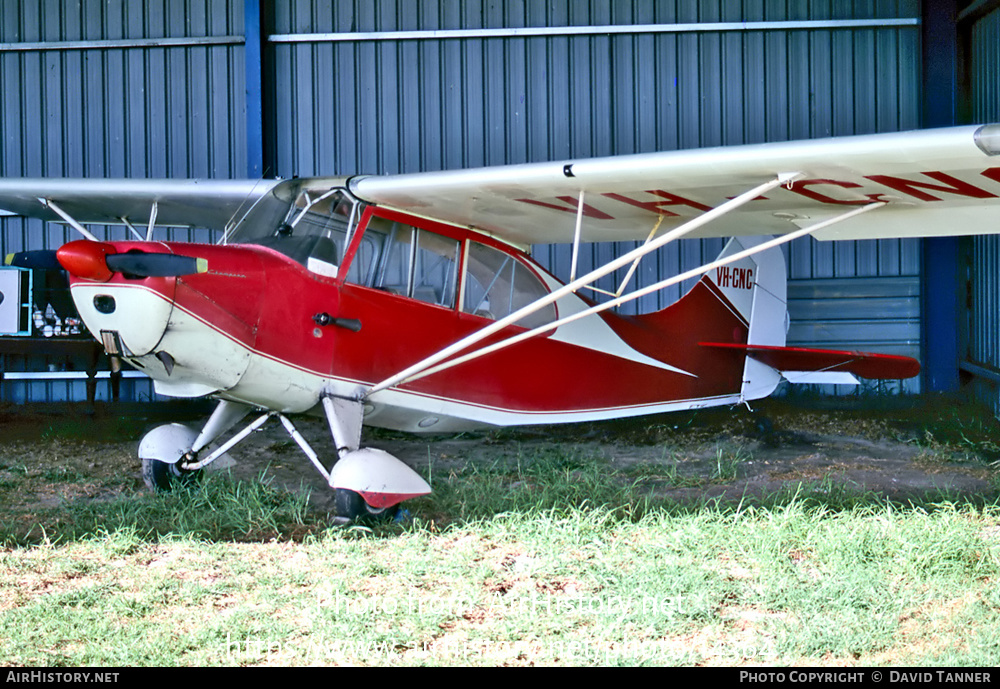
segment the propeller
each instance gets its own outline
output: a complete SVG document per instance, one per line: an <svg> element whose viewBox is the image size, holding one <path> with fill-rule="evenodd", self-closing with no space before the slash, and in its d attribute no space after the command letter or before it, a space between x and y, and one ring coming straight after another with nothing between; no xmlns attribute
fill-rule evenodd
<svg viewBox="0 0 1000 689"><path fill-rule="evenodd" d="M184 275L207 272L208 266L205 259L167 253L147 252L135 249L119 254L113 246L107 243L84 240L79 240L63 245L57 252L57 258L62 267L75 276L103 282L111 279L115 271L131 277L178 277Z"/></svg>
<svg viewBox="0 0 1000 689"><path fill-rule="evenodd" d="M207 259L167 253L158 253L135 250L119 254L111 245L87 240L78 240L65 245L58 250L35 250L7 254L4 264L16 267L43 270L56 270L65 269L75 276L106 282L116 272L135 277L173 277L208 272Z"/></svg>
<svg viewBox="0 0 1000 689"><path fill-rule="evenodd" d="M7 254L4 261L6 265L22 268L46 270L61 270L62 266L57 259L55 250L33 250Z"/></svg>
<svg viewBox="0 0 1000 689"><path fill-rule="evenodd" d="M7 254L5 264L23 268L46 270L66 270L75 276L100 281L108 281L115 271L132 277L173 277L208 272L207 259L167 253L160 253L131 250L125 253L116 253L114 247L106 243L87 240L78 240L64 245L58 250L36 250Z"/></svg>

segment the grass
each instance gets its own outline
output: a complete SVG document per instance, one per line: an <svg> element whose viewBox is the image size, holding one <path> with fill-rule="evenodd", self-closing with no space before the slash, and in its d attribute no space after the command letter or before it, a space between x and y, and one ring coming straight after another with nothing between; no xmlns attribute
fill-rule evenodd
<svg viewBox="0 0 1000 689"><path fill-rule="evenodd" d="M799 494L753 506L711 503L695 507L628 501L629 485L598 496L567 492L566 476L587 482L587 465L553 463L521 474L534 503L495 475L491 492L509 496L503 512L490 514L466 500L470 492L488 488L488 472L437 479L440 503L427 505L431 512L462 508L467 513L445 525L424 518L376 528L331 529L311 520L300 500L257 484L214 481L188 493L114 501L63 517L41 514L48 527L0 550L0 618L6 633L0 640L0 655L8 665L77 665L527 664L817 664L992 665L1000 638L1000 509L947 503L900 507L868 497L868 503L839 508Z"/></svg>
<svg viewBox="0 0 1000 689"><path fill-rule="evenodd" d="M266 474L257 481L235 482L220 476L211 476L200 485L163 495L143 494L109 500L78 500L71 504L6 515L0 523L0 543L13 547L68 542L89 538L95 534L127 532L144 539L154 539L181 534L188 538L235 541L253 541L286 535L298 526L320 525L320 515L308 518L308 494L294 494L270 489Z"/></svg>
<svg viewBox="0 0 1000 689"><path fill-rule="evenodd" d="M780 504L749 508L710 506L692 510L651 509L641 516L608 507L514 511L439 528L425 521L378 529L319 530L299 540L281 538L240 543L227 528L212 538L192 533L164 534L123 526L57 542L7 548L0 555L0 585L3 589L1 655L9 665L78 665L513 664L818 664L993 665L1000 636L1000 600L994 583L1000 572L1000 509L941 504L929 510L876 504L837 511L796 499Z"/></svg>
<svg viewBox="0 0 1000 689"><path fill-rule="evenodd" d="M726 445L705 461L705 473L694 475L680 455L665 448L662 461L622 467L577 449L522 450L492 462L429 466L433 495L409 503L410 520L370 527L330 528L325 515L309 510L305 497L276 490L267 479L243 483L215 475L193 489L162 496L101 485L95 499L85 466L66 465L73 443L59 437L45 449L63 469L53 470L5 453L0 464L0 629L0 663L13 666L238 665L630 665L993 666L1000 648L1000 506L949 494L897 504L878 494L850 491L830 480L796 483L769 495L677 502L667 499L668 488L713 489L738 476L755 457L741 444ZM66 484L66 496L51 506L27 503L18 496L38 494L47 480ZM958 445L937 441L947 457Z"/></svg>

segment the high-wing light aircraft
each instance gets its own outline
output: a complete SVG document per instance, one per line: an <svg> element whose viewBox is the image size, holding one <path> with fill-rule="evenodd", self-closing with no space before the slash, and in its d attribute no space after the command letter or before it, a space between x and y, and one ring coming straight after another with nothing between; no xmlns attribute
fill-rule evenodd
<svg viewBox="0 0 1000 689"><path fill-rule="evenodd" d="M932 236L1000 232L1000 124L417 174L258 181L0 179L0 207L5 213L70 224L84 237L53 251L26 251L6 257L15 266L68 270L73 298L87 327L112 356L149 375L160 395L216 398L219 404L202 429L173 424L152 430L139 445L146 483L158 490L188 479L275 416L337 493L338 512L345 518L382 512L430 489L416 473L385 452L360 447L362 424L415 432L448 432L475 427L584 421L749 402L770 395L783 377L792 382L858 382L856 377L905 379L919 372L916 360L895 356L786 347L786 276L781 244L806 235L822 239ZM734 236L717 259L696 269L627 293L628 285L641 258L682 237ZM299 413L326 415L339 459L329 469L287 418ZM681 300L655 313L629 317L611 310L628 301L695 277L699 280ZM639 247L584 275L577 275L576 259L581 242L641 240ZM563 285L525 253L532 243L573 243L571 278ZM156 226L200 226L220 231L214 245L154 241ZM584 294L599 278L625 269L620 287L599 304ZM135 241L101 241L87 225L126 224ZM225 442L214 445L256 408L261 414Z"/></svg>

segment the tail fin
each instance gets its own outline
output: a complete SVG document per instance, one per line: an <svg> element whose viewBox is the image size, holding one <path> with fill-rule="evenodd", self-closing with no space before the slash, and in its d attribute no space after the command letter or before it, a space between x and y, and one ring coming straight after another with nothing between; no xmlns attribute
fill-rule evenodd
<svg viewBox="0 0 1000 689"><path fill-rule="evenodd" d="M700 343L705 347L731 351L745 357L741 399L745 401L766 397L772 393L783 377L792 383L858 384L856 376L878 379L896 379L913 377L919 373L920 364L912 358L899 356L853 352L785 347L788 325L785 262L780 249L772 248L710 273L708 279L749 325L746 344ZM725 257L760 244L765 238L738 238L730 241L720 256Z"/></svg>
<svg viewBox="0 0 1000 689"><path fill-rule="evenodd" d="M904 357L786 347L788 325L785 262L780 248L772 247L707 272L685 296L663 310L633 318L639 326L624 337L638 351L661 361L682 367L688 375L674 392L677 398L693 400L692 406L745 402L766 397L773 393L783 378L794 383L814 383L857 384L856 376L871 378L901 378L913 376L920 368L915 360ZM718 258L725 259L759 246L768 240L762 238L741 237L730 240Z"/></svg>
<svg viewBox="0 0 1000 689"><path fill-rule="evenodd" d="M710 272L706 277L748 324L747 346L785 347L788 326L786 272L784 256L779 248L775 247ZM769 396L781 382L781 374L776 369L748 356L745 361L742 387L740 393L742 400L747 401ZM722 259L756 246L768 240L760 237L741 237L731 239L718 258Z"/></svg>
<svg viewBox="0 0 1000 689"><path fill-rule="evenodd" d="M687 294L665 309L635 317L640 326L624 338L641 352L689 372L683 388L673 392L677 398L696 400L692 405L725 404L768 396L782 379L775 369L748 358L743 348L751 345L784 346L786 326L784 259L780 249L772 248L707 272ZM753 238L739 238L730 241L718 258L723 259L758 245L765 240ZM726 348L705 347L706 342L725 344Z"/></svg>

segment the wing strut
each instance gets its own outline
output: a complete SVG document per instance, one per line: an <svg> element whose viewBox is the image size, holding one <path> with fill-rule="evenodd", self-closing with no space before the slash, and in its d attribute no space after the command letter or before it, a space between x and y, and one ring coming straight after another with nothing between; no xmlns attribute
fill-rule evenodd
<svg viewBox="0 0 1000 689"><path fill-rule="evenodd" d="M585 204L584 205L585 192L581 188L579 196L574 235L570 276L570 283L576 279L576 275L578 263L579 249L582 226L582 222Z"/></svg>
<svg viewBox="0 0 1000 689"><path fill-rule="evenodd" d="M148 241L152 241L156 218L158 213L158 202L154 201L152 204L145 240Z"/></svg>
<svg viewBox="0 0 1000 689"><path fill-rule="evenodd" d="M96 237L87 230L77 221L54 202L44 198L38 198L42 205L52 210L65 220L68 224L79 232L87 239L93 241L98 241Z"/></svg>
<svg viewBox="0 0 1000 689"><path fill-rule="evenodd" d="M584 212L584 190L580 190L573 244L570 278L570 283L576 279L583 216ZM621 296L637 268L643 256L639 256L633 262L617 290L613 293L592 285L584 286L592 291L599 292L614 297ZM645 240L644 245L652 241L661 226L665 216L660 214L655 225Z"/></svg>
<svg viewBox="0 0 1000 689"><path fill-rule="evenodd" d="M698 277L715 269L741 260L820 230L837 223L885 205L885 202L876 202L852 210L827 220L768 241L756 246L720 259L609 301L519 334L416 373L400 382L408 382L419 379L491 353L552 330L560 326L620 305L694 277Z"/></svg>
<svg viewBox="0 0 1000 689"><path fill-rule="evenodd" d="M505 317L477 331L372 387L365 393L365 397L399 384L417 373L427 369L531 314L567 295L672 242L783 184L788 184L802 173L796 172L779 174L773 179L737 196L726 202L679 226L666 234L631 251L575 280Z"/></svg>
<svg viewBox="0 0 1000 689"><path fill-rule="evenodd" d="M138 232L133 224L125 217L121 217L120 219L122 222L128 229L139 241L143 241L144 237Z"/></svg>
<svg viewBox="0 0 1000 689"><path fill-rule="evenodd" d="M620 297L624 292L627 286L638 267L642 257L638 257L632 264L626 274L616 291L612 292L599 288L594 285L589 285L585 288L613 297ZM656 224L643 243L645 245L652 241L659 229L665 216L660 215Z"/></svg>

